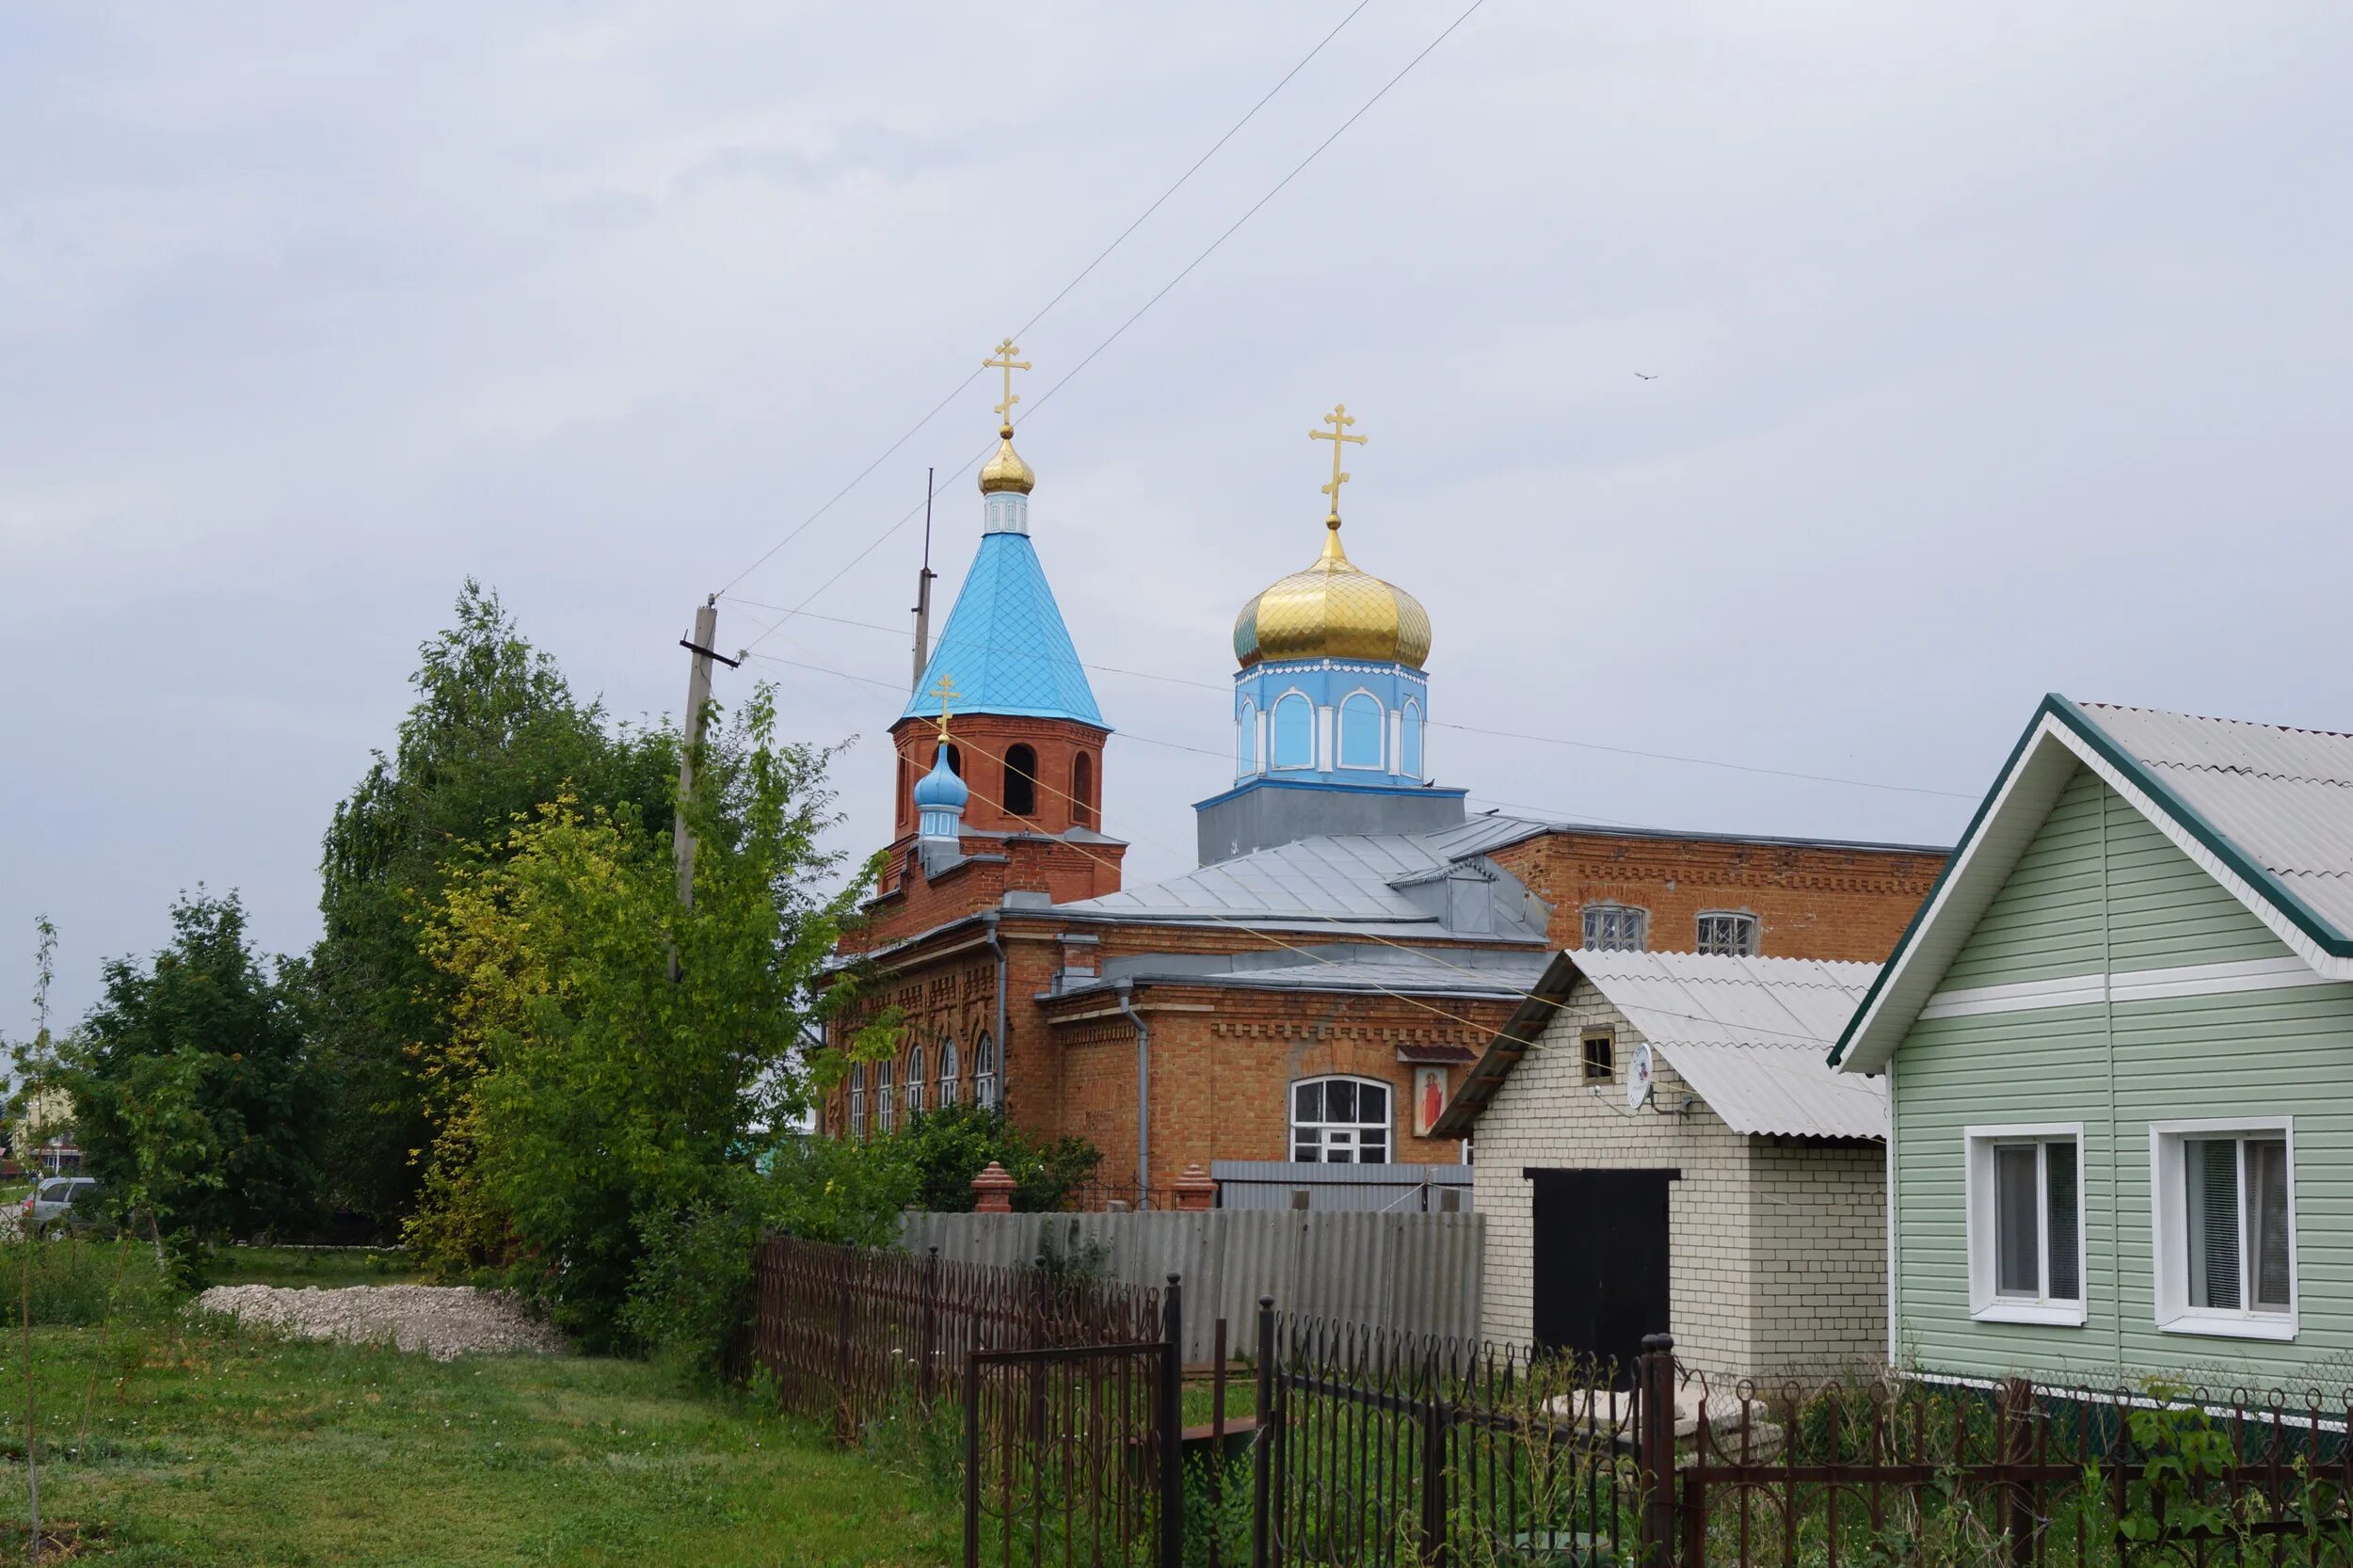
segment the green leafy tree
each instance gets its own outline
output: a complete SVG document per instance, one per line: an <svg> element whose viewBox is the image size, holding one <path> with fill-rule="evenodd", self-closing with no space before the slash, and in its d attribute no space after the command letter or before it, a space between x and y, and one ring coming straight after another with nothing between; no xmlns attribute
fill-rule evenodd
<svg viewBox="0 0 2353 1568"><path fill-rule="evenodd" d="M816 889L839 866L816 846L831 804L822 786L827 754L775 742L772 696L760 687L734 726L707 744L686 813L698 837L691 910L680 906L668 835L636 818L563 796L448 872L442 896L424 928L424 951L453 987L450 1040L422 1055L420 1071L440 1124L409 1240L444 1271L504 1265L594 1346L627 1336L620 1312L654 1229L734 1207L772 1129L795 1124L808 1105L799 1043L856 989L810 984L872 882L872 867L828 896Z"/></svg>
<svg viewBox="0 0 2353 1568"><path fill-rule="evenodd" d="M865 1145L868 1160L904 1169L919 1208L942 1212L970 1211L978 1199L970 1182L991 1162L999 1163L1017 1183L1011 1199L1017 1211L1046 1212L1059 1209L1073 1190L1093 1179L1103 1156L1091 1143L1076 1135L1048 1140L1033 1139L1007 1120L1001 1110L960 1103L913 1116L903 1128Z"/></svg>
<svg viewBox="0 0 2353 1568"><path fill-rule="evenodd" d="M207 1240L264 1234L310 1217L316 1208L318 1106L296 996L284 972L268 976L246 942L246 914L235 893L218 897L200 890L173 904L173 941L145 965L125 957L105 964L104 1000L57 1048L56 1080L72 1095L85 1167L151 1216L158 1232L183 1259Z"/></svg>
<svg viewBox="0 0 2353 1568"><path fill-rule="evenodd" d="M500 854L510 825L560 795L649 834L669 821L678 759L670 733L612 727L599 703L577 699L552 661L525 641L495 595L468 580L456 601L454 625L421 646L421 664L410 680L417 695L390 757L380 753L352 793L337 807L323 844L321 907L325 929L307 968L329 1116L326 1157L332 1201L390 1220L408 1211L421 1176L421 1156L441 1130L419 1062L450 1041L458 983L420 949L421 925L442 903L450 863L463 852Z"/></svg>

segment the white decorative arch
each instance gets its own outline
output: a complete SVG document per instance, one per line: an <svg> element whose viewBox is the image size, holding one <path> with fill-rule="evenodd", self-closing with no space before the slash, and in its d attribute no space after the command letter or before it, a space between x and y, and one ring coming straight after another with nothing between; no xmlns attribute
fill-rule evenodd
<svg viewBox="0 0 2353 1568"><path fill-rule="evenodd" d="M1243 697L1237 724L1237 777L1252 776L1260 772L1257 724L1258 713L1256 703L1248 697Z"/></svg>
<svg viewBox="0 0 2353 1568"><path fill-rule="evenodd" d="M1417 699L1408 697L1401 712L1398 755L1400 775L1418 779L1425 776L1425 726L1421 707Z"/></svg>

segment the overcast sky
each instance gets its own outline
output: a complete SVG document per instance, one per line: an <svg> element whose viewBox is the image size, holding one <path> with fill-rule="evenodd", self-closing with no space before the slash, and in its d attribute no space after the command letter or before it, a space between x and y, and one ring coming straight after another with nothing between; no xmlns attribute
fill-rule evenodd
<svg viewBox="0 0 2353 1568"><path fill-rule="evenodd" d="M1433 718L1590 744L1582 748L1433 729L1433 772L1491 805L1652 825L1938 841L1955 835L2042 692L2353 728L2346 620L2353 18L2343 4L1489 2L1050 401L1042 396L1451 22L1467 0L1374 0L1171 200L1025 335L1034 536L1083 659L1170 679L1103 673L1106 828L1131 840L1131 882L1191 865L1191 804L1229 778L1224 696L1237 609L1318 551L1326 453L1305 437L1337 399L1360 417L1346 536L1356 562L1414 590L1433 617ZM113 6L57 0L0 18L0 646L8 719L1 773L0 1033L28 1028L33 916L56 919L64 1016L93 1000L104 956L154 948L179 888L241 888L271 951L314 938L317 842L332 808L395 730L416 654L469 573L493 585L577 684L625 714L680 709L691 610L808 517L1019 328L1347 14L1354 0L1283 4ZM983 379L721 602L721 644L739 647L865 552L809 608L892 631L797 619L757 650L885 684L754 661L719 690L773 678L792 735L842 742L843 846L881 843L920 524L897 531L936 464L943 612L981 523L968 461L988 440L994 389ZM1916 793L1627 757L1627 748L1911 787Z"/></svg>

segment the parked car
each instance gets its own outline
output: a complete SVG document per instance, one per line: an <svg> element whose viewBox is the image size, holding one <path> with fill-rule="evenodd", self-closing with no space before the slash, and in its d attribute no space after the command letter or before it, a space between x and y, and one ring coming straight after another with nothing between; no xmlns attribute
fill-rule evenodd
<svg viewBox="0 0 2353 1568"><path fill-rule="evenodd" d="M100 1181L91 1177L52 1177L41 1180L24 1201L22 1225L26 1234L37 1236L57 1232L86 1233L105 1224L104 1189Z"/></svg>

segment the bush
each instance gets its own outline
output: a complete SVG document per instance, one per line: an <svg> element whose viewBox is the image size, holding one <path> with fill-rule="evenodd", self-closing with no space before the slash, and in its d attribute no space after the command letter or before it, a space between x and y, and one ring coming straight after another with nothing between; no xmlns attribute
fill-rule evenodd
<svg viewBox="0 0 2353 1568"><path fill-rule="evenodd" d="M961 1104L914 1115L904 1128L863 1146L872 1160L901 1164L911 1174L918 1207L936 1212L970 1212L978 1199L970 1182L994 1160L1017 1181L1011 1202L1018 1212L1049 1212L1059 1209L1073 1191L1093 1178L1103 1156L1093 1144L1076 1135L1039 1143L1010 1123L1001 1110Z"/></svg>
<svg viewBox="0 0 2353 1568"><path fill-rule="evenodd" d="M0 1244L0 1316L17 1320L24 1294L29 1289L32 1320L35 1326L90 1327L111 1320L155 1320L164 1318L183 1298L157 1262L152 1245L130 1240L97 1242L75 1240L59 1241L10 1241Z"/></svg>

